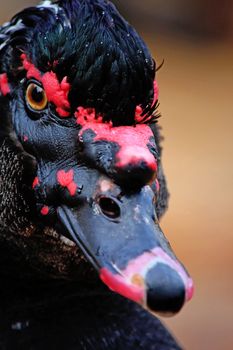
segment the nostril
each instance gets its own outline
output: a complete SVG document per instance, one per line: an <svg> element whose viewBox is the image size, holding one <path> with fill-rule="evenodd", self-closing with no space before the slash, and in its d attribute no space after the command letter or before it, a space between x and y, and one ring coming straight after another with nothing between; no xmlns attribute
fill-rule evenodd
<svg viewBox="0 0 233 350"><path fill-rule="evenodd" d="M120 217L120 213L121 213L119 204L117 203L115 199L114 199L110 197L102 196L98 199L98 203L99 207L104 215L111 219L116 219Z"/></svg>

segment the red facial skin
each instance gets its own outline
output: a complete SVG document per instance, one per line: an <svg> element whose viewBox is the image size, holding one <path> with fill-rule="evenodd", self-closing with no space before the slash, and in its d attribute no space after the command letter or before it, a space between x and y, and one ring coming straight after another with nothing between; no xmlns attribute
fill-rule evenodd
<svg viewBox="0 0 233 350"><path fill-rule="evenodd" d="M51 68L56 68L57 64L58 66L59 61L58 60L54 60L56 61L53 61L53 63L49 62L47 62L48 66L53 67Z"/></svg>
<svg viewBox="0 0 233 350"><path fill-rule="evenodd" d="M153 138L153 133L148 125L125 126L113 127L111 122L109 123L103 123L100 115L95 120L95 111L92 109L87 109L80 107L75 114L78 124L82 126L80 137L88 129L92 130L96 135L93 141L104 141L113 142L119 145L120 149L116 155L117 161L115 166L119 168L123 168L129 165L136 165L141 161L145 162L150 169L155 173L157 170L157 162L153 155L147 147L150 143L150 139Z"/></svg>
<svg viewBox="0 0 233 350"><path fill-rule="evenodd" d="M43 216L47 216L49 212L49 207L48 206L44 206L43 208L42 206L41 213Z"/></svg>
<svg viewBox="0 0 233 350"><path fill-rule="evenodd" d="M5 96L10 93L10 87L8 81L7 74L5 73L1 74L0 75L0 92L1 92L3 96Z"/></svg>
<svg viewBox="0 0 233 350"><path fill-rule="evenodd" d="M63 187L67 188L71 196L74 196L76 193L78 187L76 183L74 181L74 173L73 169L72 169L67 172L65 170L61 170L57 172L57 180L59 184Z"/></svg>
<svg viewBox="0 0 233 350"><path fill-rule="evenodd" d="M93 108L88 108L78 107L76 113L75 111L75 115L77 122L77 124L81 125L83 128L88 123L100 124L104 124L103 119L104 118L100 115L96 115L95 109ZM108 125L109 125L113 126L112 125L111 121Z"/></svg>
<svg viewBox="0 0 233 350"><path fill-rule="evenodd" d="M75 115L78 124L82 126L80 137L86 130L91 129L96 135L93 141L104 141L113 142L119 145L120 149L116 155L117 159L115 166L119 168L124 168L131 164L133 166L138 164L142 161L146 163L153 173L157 171L157 163L154 157L147 147L150 142L150 138L154 137L151 129L145 123L145 116L143 116L143 108L137 105L135 113L135 118L136 126L127 126L113 127L111 122L104 124L102 115L96 115L94 108L85 108L81 107L77 108ZM154 81L154 97L153 104L155 104L158 99L158 86L156 81ZM149 121L150 115L146 120Z"/></svg>
<svg viewBox="0 0 233 350"><path fill-rule="evenodd" d="M70 116L69 108L70 110L70 104L68 99L68 95L70 90L70 85L67 81L67 77L64 77L60 84L57 77L55 73L51 71L46 73L42 75L38 69L28 60L25 54L22 54L21 57L23 64L24 69L27 71L27 78L29 79L33 78L42 83L47 97L48 101L54 103L56 110L60 117L66 117Z"/></svg>
<svg viewBox="0 0 233 350"><path fill-rule="evenodd" d="M46 93L48 101L54 103L56 107L56 110L60 117L69 117L70 115L69 108L70 110L70 104L68 99L68 95L70 90L70 85L67 81L67 77L64 77L61 83L58 80L56 75L53 71L44 73L43 76L38 69L28 60L25 54L22 54L21 57L23 64L24 69L27 71L27 79L33 78L37 80L42 83ZM3 74L2 81L2 88L1 85L1 75L0 78L0 89L4 95L10 92L9 87L7 84L7 78L5 74ZM140 123L145 122L144 116L142 114L143 112L142 107L138 106L136 108L135 119L136 123ZM154 96L153 105L158 99L158 85L156 81L154 81ZM54 67L59 63L55 60L51 66ZM83 125L83 121L79 124Z"/></svg>
<svg viewBox="0 0 233 350"><path fill-rule="evenodd" d="M39 184L39 178L37 177L36 176L33 182L32 187L34 190Z"/></svg>

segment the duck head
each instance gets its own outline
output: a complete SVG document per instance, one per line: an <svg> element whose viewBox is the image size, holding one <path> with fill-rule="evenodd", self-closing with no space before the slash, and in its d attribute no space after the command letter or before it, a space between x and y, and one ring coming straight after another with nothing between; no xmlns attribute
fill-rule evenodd
<svg viewBox="0 0 233 350"><path fill-rule="evenodd" d="M155 78L155 64L145 44L135 31L119 14L112 4L103 0L66 0L54 2L46 1L40 5L25 10L15 16L11 22L2 27L0 34L0 49L1 71L0 79L1 101L3 108L1 139L14 136L14 143L31 159L34 166L25 176L24 180L33 196L31 212L36 224L51 228L74 242L85 257L86 264L94 267L102 281L112 290L138 303L152 312L171 314L177 312L192 295L192 281L183 266L177 259L160 228L158 220L166 206L167 192L161 165L158 130L155 110L158 104L158 90Z"/></svg>

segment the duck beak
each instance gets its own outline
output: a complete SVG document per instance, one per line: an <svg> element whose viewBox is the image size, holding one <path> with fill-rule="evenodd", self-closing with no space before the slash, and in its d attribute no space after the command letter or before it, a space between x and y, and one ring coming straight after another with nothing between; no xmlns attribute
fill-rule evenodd
<svg viewBox="0 0 233 350"><path fill-rule="evenodd" d="M153 313L173 314L179 311L185 302L192 298L193 284L191 279L184 268L174 255L169 244L159 226L154 207L154 195L150 186L146 186L137 192L130 194L123 194L118 186L105 179L100 181L93 196L89 198L78 208L71 208L67 206L61 206L57 208L58 218L66 232L81 249L89 262L95 267L102 281L113 291L138 303Z"/></svg>

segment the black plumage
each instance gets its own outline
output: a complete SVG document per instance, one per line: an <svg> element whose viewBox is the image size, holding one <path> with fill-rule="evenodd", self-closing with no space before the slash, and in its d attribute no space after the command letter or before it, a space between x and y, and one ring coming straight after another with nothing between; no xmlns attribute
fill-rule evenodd
<svg viewBox="0 0 233 350"><path fill-rule="evenodd" d="M61 0L52 2L46 1L40 5L23 10L0 29L0 262L1 269L0 338L1 349L150 349L180 349L175 341L159 320L140 307L108 290L99 279L95 268L101 277L104 269L111 274L108 287L148 308L147 300L136 300L138 293L147 293L149 289L154 299L154 282L148 281L147 290L136 282L122 281L130 263L136 266L137 259L148 255L149 263L157 251L163 251L164 261L170 269L165 287L158 291L159 299L150 303L158 308L151 311L178 312L189 294L189 277L176 258L159 227L158 220L167 208L168 192L161 162L161 140L154 110L158 105L154 84L156 65L146 45L137 33L120 15L113 4L104 0ZM146 286L148 275L140 276ZM171 279L174 271L178 283ZM135 118L139 108L141 115Z"/></svg>

